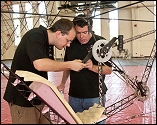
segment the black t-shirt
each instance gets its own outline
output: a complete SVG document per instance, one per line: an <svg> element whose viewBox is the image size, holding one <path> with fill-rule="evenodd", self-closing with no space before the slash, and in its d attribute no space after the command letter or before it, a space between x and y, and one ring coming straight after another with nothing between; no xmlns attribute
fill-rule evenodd
<svg viewBox="0 0 157 125"><path fill-rule="evenodd" d="M88 68L85 68L78 72L71 70L70 73L70 82L69 95L74 97L81 98L92 98L99 97L99 77L98 73L96 73L87 69ZM94 34L93 35L87 44L81 44L77 39L77 38L74 39L69 47L66 48L65 56L64 60L66 61L70 61L75 59L79 59L83 60L86 56L88 54L88 50L90 47L90 46L94 45L95 42L100 39L106 39L102 37ZM106 94L107 88L104 82L105 76L106 75L102 75L103 79L102 80L102 88L103 94ZM98 65L98 62L92 57L91 59L94 65ZM105 62L105 64L111 67L111 65L109 62Z"/></svg>
<svg viewBox="0 0 157 125"><path fill-rule="evenodd" d="M16 70L20 70L29 71L39 75L47 79L48 78L47 74L48 73L44 71L40 71L36 70L33 64L33 61L39 59L45 58L49 58L49 50L48 39L47 30L45 27L41 26L40 26L37 28L32 29L25 34L22 38L20 43L18 46L14 55L11 67L12 74L11 72L9 78L5 93L3 98L7 101L21 106L32 106L17 90L11 83L13 83L15 80L14 74ZM18 89L27 90L26 88L19 85L18 88ZM24 82L28 85L26 86L29 86L31 82ZM24 95L28 97L30 93L28 93ZM52 56L53 53L50 55ZM53 46L50 47L53 48ZM26 92L27 91L23 92L26 93ZM53 59L52 57L50 58Z"/></svg>

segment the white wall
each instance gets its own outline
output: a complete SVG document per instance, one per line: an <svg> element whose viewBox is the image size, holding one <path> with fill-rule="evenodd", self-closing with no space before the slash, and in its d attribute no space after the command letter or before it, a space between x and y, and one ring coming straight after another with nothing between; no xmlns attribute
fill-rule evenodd
<svg viewBox="0 0 157 125"><path fill-rule="evenodd" d="M153 22L149 22L131 21L119 21L119 34L123 34L124 36L124 40L141 34L145 33L149 31L154 30L154 24ZM155 41L155 33L151 34L133 41L126 44L124 44L124 49L128 49L132 57L138 57L145 56L149 56L150 53ZM145 7L141 4L139 4L135 6L134 5L129 7L126 9L120 9L119 12L119 18L125 19L140 20L154 21L154 15ZM142 3L146 6L149 6L149 8L153 13L154 9L154 5L153 7L154 1L147 1ZM132 1L119 1L119 6L122 6L126 4L135 3L135 1L131 2Z"/></svg>

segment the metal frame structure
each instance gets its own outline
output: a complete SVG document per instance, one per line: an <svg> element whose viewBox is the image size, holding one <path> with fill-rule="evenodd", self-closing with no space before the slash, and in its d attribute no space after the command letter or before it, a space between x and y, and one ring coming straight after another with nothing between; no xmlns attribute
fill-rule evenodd
<svg viewBox="0 0 157 125"><path fill-rule="evenodd" d="M138 81L137 78L133 81L133 79L131 78L112 61L111 62L113 67L113 71L117 72L122 76L126 83L130 85L135 91L134 93L115 103L110 106L106 107L106 114L108 118L115 114L116 113L124 109L132 104L133 104L133 100L138 99L138 100L143 102L144 101L148 98L150 94L149 89L148 85L147 87L147 82L151 71L154 60L156 56L156 39L155 41L151 52L146 66L142 77L141 81ZM140 38L147 35L146 34L146 33L140 35L137 37L136 35L134 38L130 38L130 41L128 39L127 42L130 42L136 38ZM98 69L100 69L99 76L99 81L101 81L101 68ZM103 48L110 48L108 44L107 46L102 47L102 50L107 50ZM102 94L100 94L100 101L102 98ZM152 32L148 32L147 34L148 35L153 32L151 31ZM102 51L102 52L106 53L109 51ZM100 63L99 67L103 66ZM113 44L113 42L111 39L111 44ZM103 84L99 82L100 86ZM154 32L156 31L154 30L152 31ZM101 55L100 52L99 55Z"/></svg>
<svg viewBox="0 0 157 125"><path fill-rule="evenodd" d="M136 77L134 80L131 78L120 68L112 61L111 61L113 68L113 72L118 72L121 76L126 82L128 84L135 90L132 94L117 102L107 107L104 108L107 110L105 110L107 117L108 118L112 116L118 112L126 108L134 103L134 100L138 99L138 100L143 102L144 101L149 97L149 87L147 86L147 82L151 71L154 60L156 56L156 39L155 42L153 46L147 63L141 80L139 82ZM14 40L13 36L15 35L14 33L16 29L16 27L13 31L12 26L6 26L8 25L7 20L12 20L12 16L8 17L4 14L9 13L9 14L14 13L22 14L24 15L22 19L20 20L25 20L25 14L29 14L33 16L39 16L38 20L39 22L39 18L42 18L42 16L46 17L48 22L48 26L50 26L57 16L60 17L70 17L72 16L67 16L59 15L59 12L57 15L49 14L38 14L36 9L33 13L21 12L15 12L13 11L11 5L14 4L10 1L6 1L2 3L1 4L1 13L3 14L1 17L1 21L2 19L5 23L6 29L11 29L11 33L6 34L6 32L1 31L1 34L5 33L7 37L7 34L9 38L8 38L7 42L4 42L3 38L1 38L1 57L7 51L9 47L13 44ZM119 38L113 38L109 43L103 46L97 54L103 57L110 49L111 48L116 47L119 45L114 41ZM103 62L99 62L99 60L98 59L99 65L99 85L100 91L99 95L100 99L100 104L104 106L102 98L101 88L102 84L102 79L101 70ZM156 32L156 30L152 30L137 36L124 40L123 43L124 44L143 37ZM1 61L1 65L3 65L3 67L1 70L1 74L3 74L8 80L8 76L4 72L7 71L10 73L12 73L10 69ZM139 1L122 7L116 8L107 12L101 13L100 15L108 13L115 10L127 7L132 5L136 5L137 3L141 3L144 1ZM67 121L60 116L59 115L55 110L51 109L50 108L50 113L55 114L56 117L57 115L57 119L61 119L65 122L68 123L68 121ZM96 8L88 4L88 6L82 6L84 7L82 8L87 7L86 9L87 9L92 7L92 11L89 14L87 18L93 18L97 16L98 15L92 16L91 15L91 14ZM92 56L92 51L89 51L89 53L86 58L82 61L85 62ZM52 124L56 124L60 122L60 120L54 120L54 117L51 121ZM15 74L14 74L16 78L20 80L20 83L26 86L22 80ZM64 8L69 9L66 5L61 8L57 8L60 9L66 9ZM27 29L25 25L23 25L23 27L21 31L21 33L23 29ZM22 1L18 1L20 2L14 1L20 4L22 6ZM50 18L52 20L53 15L54 16L53 21L49 22ZM26 87L30 90L29 91L33 92L28 86ZM43 103L49 107L49 105L45 102ZM3 10L4 7L8 8L6 9L8 10ZM45 5L48 7L49 2ZM40 2L36 3L40 5ZM73 5L74 8L77 5ZM34 7L34 6L35 5L31 6Z"/></svg>

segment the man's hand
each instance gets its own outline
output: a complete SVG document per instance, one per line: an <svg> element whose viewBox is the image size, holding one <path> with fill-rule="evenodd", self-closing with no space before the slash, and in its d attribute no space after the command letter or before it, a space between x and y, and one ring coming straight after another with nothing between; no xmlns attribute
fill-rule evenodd
<svg viewBox="0 0 157 125"><path fill-rule="evenodd" d="M91 70L93 69L93 64L90 58L85 64L86 64L85 68L89 68L87 69Z"/></svg>
<svg viewBox="0 0 157 125"><path fill-rule="evenodd" d="M71 70L78 71L82 70L86 65L87 64L82 63L82 60L74 60L72 61L71 62Z"/></svg>
<svg viewBox="0 0 157 125"><path fill-rule="evenodd" d="M59 84L61 85L57 86L58 91L62 91L64 93L65 84Z"/></svg>

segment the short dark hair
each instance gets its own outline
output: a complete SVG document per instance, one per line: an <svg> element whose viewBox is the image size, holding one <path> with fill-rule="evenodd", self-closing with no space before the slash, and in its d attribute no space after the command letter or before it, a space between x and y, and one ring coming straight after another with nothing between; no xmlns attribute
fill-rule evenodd
<svg viewBox="0 0 157 125"><path fill-rule="evenodd" d="M89 25L87 26L92 26L93 25L93 21L92 18L88 18L87 15L83 14L81 14L79 15L75 17L74 16L73 22L74 26L78 25L79 27L83 27Z"/></svg>
<svg viewBox="0 0 157 125"><path fill-rule="evenodd" d="M62 18L60 19L53 24L52 27L48 28L53 32L60 31L64 34L68 34L69 31L73 28L74 28L74 25L72 21L68 19L64 18Z"/></svg>

